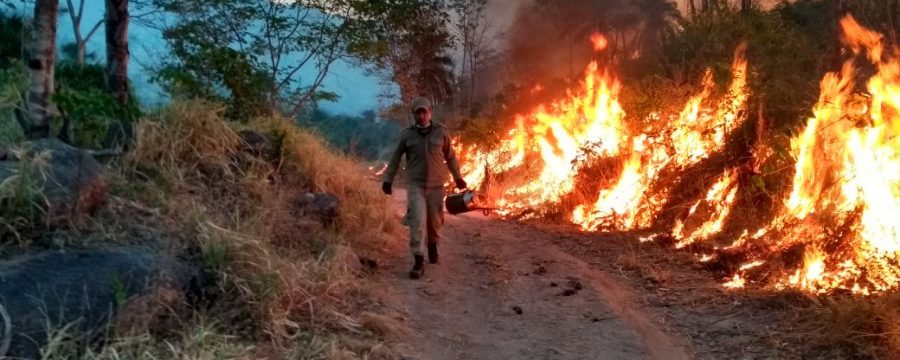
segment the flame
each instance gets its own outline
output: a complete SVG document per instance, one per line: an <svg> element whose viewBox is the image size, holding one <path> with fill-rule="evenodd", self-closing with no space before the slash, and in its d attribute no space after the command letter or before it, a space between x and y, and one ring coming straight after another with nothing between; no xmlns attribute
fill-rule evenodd
<svg viewBox="0 0 900 360"><path fill-rule="evenodd" d="M608 45L608 41L606 37L599 33L593 33L590 38L594 50L598 52L602 51L606 49Z"/></svg>
<svg viewBox="0 0 900 360"><path fill-rule="evenodd" d="M733 289L742 288L745 286L745 279L739 275L735 274L730 280L722 284L725 288Z"/></svg>
<svg viewBox="0 0 900 360"><path fill-rule="evenodd" d="M815 293L825 293L839 288L863 295L900 286L900 226L895 217L900 211L900 93L900 59L895 55L886 55L880 35L859 25L852 17L848 16L841 20L844 42L857 54L864 52L877 71L867 82L867 96L859 96L854 87L856 76L852 59L847 61L840 72L826 74L820 85L820 96L804 129L791 140L791 150L796 160L792 187L783 207L771 224L751 237L743 236L729 248L739 248L749 243L764 243L772 254L798 245L804 248L803 262L791 274L777 281L776 286L800 288Z"/></svg>
<svg viewBox="0 0 900 360"><path fill-rule="evenodd" d="M857 76L852 59L838 72L826 74L820 84L820 95L805 126L790 140L790 151L795 161L790 188L776 204L774 217L754 231L747 229L729 245L706 247L701 260L712 261L721 252L746 254L745 261L723 286L740 289L758 273L766 273L764 282L777 288L796 288L818 294L840 289L863 295L900 287L900 223L894 219L900 212L900 49L884 49L881 35L863 27L849 16L841 21L844 42L856 55L865 55L876 71L867 81L864 96L855 87ZM677 174L722 150L727 137L746 120L747 76L746 46L737 47L732 65L732 80L726 95L717 99L712 73L707 71L697 92L675 114L655 113L644 119L628 119L619 102L620 83L611 73L592 62L586 69L582 81L562 98L515 117L515 123L493 148L458 145L465 166L462 171L470 184L486 190L501 215L535 216L563 211L570 221L586 231L643 229L652 225L673 188L662 180L664 174ZM722 233L726 219L733 214L742 171L757 171L764 160L755 158L749 164L724 171L670 230L678 248L708 241ZM781 273L754 270L774 263L787 268ZM757 143L752 153L762 158L772 151ZM596 33L590 40L596 50L602 50L603 36ZM613 174L590 172L600 160ZM585 181L594 187L587 191L581 186Z"/></svg>
<svg viewBox="0 0 900 360"><path fill-rule="evenodd" d="M737 171L731 170L725 172L713 185L707 193L706 197L694 203L685 219L691 220L697 214L697 210L702 205L713 208L706 212L710 215L707 220L695 228L688 234L685 233L685 224L683 220L677 220L672 232L673 237L678 241L675 248L682 248L699 240L705 239L720 232L726 218L729 214L737 192Z"/></svg>
<svg viewBox="0 0 900 360"><path fill-rule="evenodd" d="M532 113L516 116L516 128L510 130L496 149L485 151L475 146L462 151L465 158L463 172L468 183L485 185L490 175L525 176L527 180L505 184L495 204L504 208L500 214L539 208L543 205L557 203L565 196L573 191L578 168L573 165L585 147L589 147L598 154L605 156L619 155L621 144L628 140L624 120L625 114L618 101L620 86L617 80L605 71L601 71L596 63L590 63L581 86L571 97L546 106L538 106Z"/></svg>
<svg viewBox="0 0 900 360"><path fill-rule="evenodd" d="M384 163L380 169L375 173L375 176L382 176L386 171L388 167L388 163ZM374 166L370 166L369 168L370 170L374 170Z"/></svg>
<svg viewBox="0 0 900 360"><path fill-rule="evenodd" d="M602 228L633 229L649 226L668 193L664 191L649 192L651 186L661 172L668 167L682 168L694 164L721 149L725 136L736 128L743 120L741 113L747 99L745 45L741 45L736 51L732 69L733 79L728 95L714 110L701 106L710 95L714 84L709 70L704 78L702 91L690 99L677 119L670 120L671 127L670 136L649 137L643 134L633 138L630 157L625 161L619 180L613 188L601 191L589 213L582 204L571 217L572 221L588 231L595 231Z"/></svg>

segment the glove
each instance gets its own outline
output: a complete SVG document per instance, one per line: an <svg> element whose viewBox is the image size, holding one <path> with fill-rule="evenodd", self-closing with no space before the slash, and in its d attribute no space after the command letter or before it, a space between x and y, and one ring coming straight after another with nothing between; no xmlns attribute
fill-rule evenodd
<svg viewBox="0 0 900 360"><path fill-rule="evenodd" d="M383 182L382 186L382 190L385 194L390 195L392 194L392 183L387 182Z"/></svg>
<svg viewBox="0 0 900 360"><path fill-rule="evenodd" d="M464 179L456 179L455 182L456 187L461 190L467 188L467 184Z"/></svg>

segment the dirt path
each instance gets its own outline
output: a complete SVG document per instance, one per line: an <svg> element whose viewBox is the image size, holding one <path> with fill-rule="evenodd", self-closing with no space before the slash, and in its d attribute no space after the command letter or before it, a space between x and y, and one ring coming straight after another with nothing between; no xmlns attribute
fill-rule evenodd
<svg viewBox="0 0 900 360"><path fill-rule="evenodd" d="M412 262L406 252L399 253L385 265L384 280L387 285L385 304L405 319L411 331L398 349L410 359L433 360L454 359L687 359L691 357L682 340L668 332L659 322L660 317L641 307L628 286L614 275L597 270L581 260L559 249L553 242L558 235L511 222L485 217L478 212L459 216L447 216L444 230L446 239L441 249L441 264L427 266L424 280L409 280L406 274ZM393 195L399 210L404 207L405 193Z"/></svg>

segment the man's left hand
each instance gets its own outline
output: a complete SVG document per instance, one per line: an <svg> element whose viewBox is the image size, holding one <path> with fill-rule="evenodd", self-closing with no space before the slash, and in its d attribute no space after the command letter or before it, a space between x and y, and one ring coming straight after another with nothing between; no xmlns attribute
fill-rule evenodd
<svg viewBox="0 0 900 360"><path fill-rule="evenodd" d="M461 190L467 188L467 184L464 179L456 179L455 182L456 187Z"/></svg>

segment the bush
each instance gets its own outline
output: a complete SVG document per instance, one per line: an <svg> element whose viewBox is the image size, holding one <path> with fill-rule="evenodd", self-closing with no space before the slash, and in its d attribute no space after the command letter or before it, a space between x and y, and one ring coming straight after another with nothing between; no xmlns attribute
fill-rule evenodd
<svg viewBox="0 0 900 360"><path fill-rule="evenodd" d="M78 146L88 148L99 148L104 137L109 124L114 121L130 122L141 116L133 90L129 95L130 103L125 106L120 105L112 95L105 90L104 74L105 68L98 64L86 64L80 67L72 61L66 60L59 63L56 68L56 91L52 99L59 109L61 117L68 118L73 124L73 137L71 141ZM63 119L56 119L55 123L57 128L61 128Z"/></svg>
<svg viewBox="0 0 900 360"><path fill-rule="evenodd" d="M0 146L14 143L23 139L24 135L21 127L16 120L14 113L15 109L21 107L22 101L22 95L27 84L27 75L23 65L18 61L12 61L10 67L6 68L0 69Z"/></svg>
<svg viewBox="0 0 900 360"><path fill-rule="evenodd" d="M818 83L828 64L830 53L821 37L833 40L830 35L806 32L807 28L793 21L792 17L784 16L782 12L765 12L757 10L745 12L726 9L702 14L684 21L682 30L667 40L664 49L665 62L658 64L659 68L671 78L700 79L707 66L712 69L717 83L723 86L730 75L731 60L735 48L742 42L748 42L749 78L748 84L757 104L764 104L768 114L775 120L775 127L786 128L794 126L809 112L818 92Z"/></svg>

